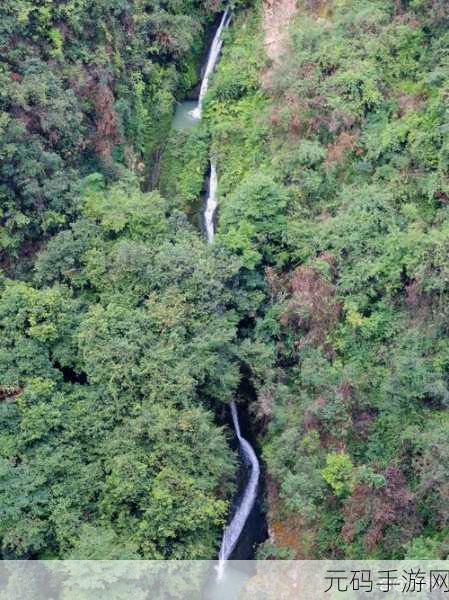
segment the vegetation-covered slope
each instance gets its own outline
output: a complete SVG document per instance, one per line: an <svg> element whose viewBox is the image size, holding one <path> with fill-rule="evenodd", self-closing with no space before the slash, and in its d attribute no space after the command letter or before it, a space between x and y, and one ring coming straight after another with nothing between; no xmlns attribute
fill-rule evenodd
<svg viewBox="0 0 449 600"><path fill-rule="evenodd" d="M64 1L6 0L1 4L0 49L2 60L0 69L1 185L1 216L0 251L6 262L20 253L22 259L34 252L41 241L64 227L80 214L80 180L84 175L100 170L112 179L120 177L125 167L148 179L155 157L162 146L170 125L174 98L192 87L197 81L197 66L205 36L204 26L210 23L221 2L167 2L131 0Z"/></svg>
<svg viewBox="0 0 449 600"><path fill-rule="evenodd" d="M150 558L209 558L215 555L233 486L235 461L222 428L215 422L210 402L229 400L238 372L232 357L239 301L232 293L240 263L231 257L208 248L181 213L173 212L157 192L142 193L153 157L169 129L175 94L181 95L199 79L196 68L206 34L202 26L212 22L220 4L133 2L70 2L9 2L1 7L2 88L1 101L1 238L4 272L0 281L0 422L0 538L3 557Z"/></svg>
<svg viewBox="0 0 449 600"><path fill-rule="evenodd" d="M215 555L233 487L235 463L224 428L217 424L224 403L253 388L251 409L266 470L270 538L260 551L260 556L418 558L448 556L449 461L448 226L447 96L449 77L449 10L443 0L303 0L290 27L290 42L273 65L266 59L262 6L238 11L225 40L223 56L205 103L203 121L190 132L170 133L161 167L159 191L143 192L152 160L165 141L174 98L196 82L194 64L201 50L199 23L204 25L221 6L119 2L91 3L9 3L2 10L3 81L1 101L2 244L4 273L0 281L1 544L4 557L81 557L210 558ZM211 248L191 223L204 183L210 152L217 159L220 193L217 237Z"/></svg>
<svg viewBox="0 0 449 600"><path fill-rule="evenodd" d="M126 191L118 187L93 194L86 202L86 217L51 241L36 263L36 284L1 280L0 323L3 344L0 352L1 388L2 517L0 530L4 556L88 557L207 558L213 556L226 512L228 495L233 486L234 462L222 431L207 408L208 398L228 400L237 373L231 362L236 319L230 290L238 265L220 252L211 252L178 214L166 219L159 194L143 194L127 181Z"/></svg>
<svg viewBox="0 0 449 600"><path fill-rule="evenodd" d="M246 22L226 47L207 110L221 173L220 243L242 258L248 283L265 278L265 300L240 346L258 394L253 413L259 418L268 479L271 543L264 552L281 556L312 557L445 557L448 552L447 524L448 476L448 317L447 313L448 227L447 91L448 87L448 7L439 1L347 0L303 3L290 29L292 43L281 59L254 74L255 35L263 29L259 21Z"/></svg>

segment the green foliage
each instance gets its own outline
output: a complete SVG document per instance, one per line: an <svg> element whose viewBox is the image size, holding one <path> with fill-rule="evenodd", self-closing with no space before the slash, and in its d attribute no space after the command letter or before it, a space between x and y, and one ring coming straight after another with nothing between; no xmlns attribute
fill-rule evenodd
<svg viewBox="0 0 449 600"><path fill-rule="evenodd" d="M129 180L106 189L93 177L85 186L84 218L54 237L36 262L35 277L37 287L4 279L0 296L0 328L5 342L1 349L0 416L3 431L0 440L2 491L0 537L3 557L148 558L209 558L215 554L233 490L235 462L222 427L215 424L209 405L234 398L240 378L234 345L238 305L231 291L240 266L238 261L218 249L210 249L178 212L167 217L168 207L156 191L145 195Z"/></svg>
<svg viewBox="0 0 449 600"><path fill-rule="evenodd" d="M341 497L350 493L353 485L353 472L354 466L349 456L344 453L331 453L326 456L326 466L322 469L321 473L326 482L331 486L336 496Z"/></svg>
<svg viewBox="0 0 449 600"><path fill-rule="evenodd" d="M103 0L93 5L85 0L66 0L56 3L6 0L1 7L0 46L4 60L0 68L1 184L0 188L2 229L0 233L0 253L3 258L34 254L42 241L64 228L80 214L78 181L83 175L100 170L111 180L118 179L126 168L141 177L145 173L150 180L169 131L176 94L185 92L185 73L197 61L202 49L202 28L220 8L220 1L211 8L207 3L190 2L174 3L161 7L157 2L141 3ZM190 87L194 85L197 73L190 74Z"/></svg>
<svg viewBox="0 0 449 600"><path fill-rule="evenodd" d="M202 123L188 132L169 132L175 99L197 83L202 30L221 3L152 3L70 0L38 6L29 0L9 1L1 9L0 46L6 58L0 68L1 267L9 276L0 278L0 476L1 480L0 539L3 557L197 559L215 556L234 487L235 459L225 432L213 416L239 394L255 393L251 406L270 483L268 502L275 538L265 545L262 556L298 558L447 558L449 347L447 340L449 275L447 97L448 9L443 0L305 2L290 27L291 40L277 62L266 63L259 7L236 13L205 102ZM201 203L211 154L219 167L219 205L216 241L211 247L191 224ZM146 191L156 179L160 168L158 191Z"/></svg>
<svg viewBox="0 0 449 600"><path fill-rule="evenodd" d="M230 251L242 256L243 265L249 269L256 267L263 259L266 264L278 262L282 249L282 239L286 224L285 214L288 200L285 190L280 186L269 176L262 174L254 174L244 180L226 200L220 214L220 220L219 237Z"/></svg>
<svg viewBox="0 0 449 600"><path fill-rule="evenodd" d="M405 558L408 560L431 560L437 558L442 560L446 560L449 549L446 541L441 541L434 538L427 538L423 536L418 536L409 543L406 549L406 553Z"/></svg>
<svg viewBox="0 0 449 600"><path fill-rule="evenodd" d="M259 61L257 52L254 51L254 39L251 39L249 35L245 35L240 43L235 44L232 39L225 39L225 49L226 53L225 58L220 65L214 78L214 83L212 93L208 102L214 102L212 101L227 103L232 110L232 105L244 96L253 94L258 91L259 85L259 75L258 71ZM253 23L246 23L244 27L253 27Z"/></svg>
<svg viewBox="0 0 449 600"><path fill-rule="evenodd" d="M167 233L167 225L165 219L165 212L166 208L162 199L157 192L142 194L134 184L122 180L119 184L104 191L87 191L84 212L87 217L98 222L107 235L115 236L121 233L125 233L127 238L134 240L151 241L157 244L161 242Z"/></svg>
<svg viewBox="0 0 449 600"><path fill-rule="evenodd" d="M266 96L260 88L260 71L263 66L263 40L261 36L262 27L259 15L252 12L244 12L235 16L235 25L227 35L223 50L223 55L214 75L210 91L205 102L204 118L211 132L212 138L212 152L216 158L220 172L220 187L222 194L228 195L249 174L260 169L269 158L268 147L269 129L266 122L267 100Z"/></svg>
<svg viewBox="0 0 449 600"><path fill-rule="evenodd" d="M199 125L193 129L182 132L172 131L164 154L159 184L159 189L172 206L190 212L194 209L203 189L209 163L209 134Z"/></svg>
<svg viewBox="0 0 449 600"><path fill-rule="evenodd" d="M232 72L225 53L206 109L220 173L219 241L241 256L245 266L260 274L266 267L266 297L248 334L258 353L245 355L258 398L253 409L266 429L262 442L265 461L275 489L270 496L272 520L289 528L294 521L307 524L300 531L310 542L306 549L279 540L279 550L304 558L376 556L380 558L412 556L443 557L447 522L442 509L446 495L446 480L437 465L447 464L441 440L446 426L448 384L447 315L447 155L445 138L447 115L442 98L447 92L447 10L438 2L359 1L355 2L305 3L291 27L291 43L280 60L263 72L263 110L253 110L252 128L265 142L263 149L256 142L257 160L245 144L251 130L239 113L236 138L225 137L230 116L251 96L250 85L240 92L237 86L251 70L246 66L233 89L226 75ZM269 177L283 200L264 203L262 199L274 198ZM241 33L233 41L242 57L245 36ZM258 356L267 360L264 374ZM235 155L243 166L240 173Z"/></svg>

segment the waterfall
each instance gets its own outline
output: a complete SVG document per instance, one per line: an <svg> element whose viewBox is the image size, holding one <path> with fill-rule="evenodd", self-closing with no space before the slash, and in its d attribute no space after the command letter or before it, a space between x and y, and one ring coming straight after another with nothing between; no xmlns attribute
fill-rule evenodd
<svg viewBox="0 0 449 600"><path fill-rule="evenodd" d="M245 464L250 468L250 476L245 488L242 498L230 523L225 529L219 554L218 579L222 579L224 574L225 563L229 558L239 538L244 526L253 507L257 496L257 490L260 471L259 463L256 455L252 447L246 439L241 435L240 426L236 403L233 401L230 406L232 415L233 423Z"/></svg>
<svg viewBox="0 0 449 600"><path fill-rule="evenodd" d="M203 101L208 89L209 78L213 71L218 60L223 42L221 35L224 28L228 26L232 16L229 13L229 8L227 8L223 14L220 24L214 36L209 53L204 75L201 85L197 107L191 111L191 115L196 119L200 119L202 115L202 107Z"/></svg>
<svg viewBox="0 0 449 600"><path fill-rule="evenodd" d="M226 561L233 551L256 500L260 469L257 457L251 445L241 434L237 408L233 400L230 405L234 428L245 464L250 468L250 475L242 497L230 524L225 528L219 553L218 576L219 581L223 578ZM211 168L208 197L204 216L208 242L213 243L215 234L213 217L218 204L217 197L217 187L218 183L215 159L211 159Z"/></svg>
<svg viewBox="0 0 449 600"><path fill-rule="evenodd" d="M210 244L214 241L214 214L216 210L218 202L217 201L217 186L218 184L216 166L215 160L211 158L210 163L211 170L209 184L209 192L207 200L206 207L204 214L205 225L207 234L207 239Z"/></svg>
<svg viewBox="0 0 449 600"><path fill-rule="evenodd" d="M219 554L218 579L222 579L226 562L233 551L256 500L260 469L257 457L251 445L241 434L237 408L234 400L230 405L234 429L238 440L242 457L249 470L249 478L242 497L231 521L225 528ZM217 62L222 45L221 35L224 28L228 26L231 16L227 8L213 39L204 76L202 83L197 107L191 113L197 119L201 119L203 100L208 88L208 80ZM209 191L204 214L204 218L208 243L213 243L215 235L214 216L218 204L217 193L218 181L215 158L210 158L210 169Z"/></svg>
<svg viewBox="0 0 449 600"><path fill-rule="evenodd" d="M228 8L226 8L213 39L209 53L206 67L203 79L201 85L197 107L191 113L194 118L201 119L202 113L202 104L208 88L209 78L213 71L217 63L223 42L221 35L224 28L228 26L231 19L231 15ZM218 187L216 164L215 160L211 157L210 162L210 170L209 190L204 217L208 243L214 242L214 216L217 206L217 185Z"/></svg>

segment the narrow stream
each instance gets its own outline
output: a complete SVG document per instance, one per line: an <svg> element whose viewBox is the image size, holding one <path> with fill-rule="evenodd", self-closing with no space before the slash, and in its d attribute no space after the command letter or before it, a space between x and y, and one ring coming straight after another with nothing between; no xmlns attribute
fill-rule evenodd
<svg viewBox="0 0 449 600"><path fill-rule="evenodd" d="M260 474L260 466L256 455L251 445L241 434L239 419L236 405L234 400L230 406L235 431L240 445L240 449L245 463L248 467L249 473L249 479L246 486L238 507L230 523L224 530L222 542L219 554L218 579L223 578L226 561L231 555L239 539L243 529L253 508L257 495L257 491Z"/></svg>
<svg viewBox="0 0 449 600"><path fill-rule="evenodd" d="M259 462L252 446L242 435L236 402L232 401L230 407L234 429L238 440L240 452L247 472L247 479L243 491L238 497L233 516L229 524L225 527L220 550L217 580L223 579L226 564L235 548L256 501L260 475L260 469ZM212 41L197 104L186 113L185 109L175 117L174 126L183 124L187 127L191 127L192 121L201 120L203 101L207 91L210 77L218 61L223 42L222 37L223 30L229 25L231 18L230 11L226 9ZM214 218L218 203L217 191L218 187L217 167L215 157L210 157L210 175L208 196L204 213L204 220L208 243L214 243L215 231Z"/></svg>
<svg viewBox="0 0 449 600"><path fill-rule="evenodd" d="M208 243L213 243L215 234L214 225L214 217L218 204L217 195L218 181L215 160L211 158L210 161L210 167L209 192L205 210L204 213L204 220Z"/></svg>
<svg viewBox="0 0 449 600"><path fill-rule="evenodd" d="M200 119L202 115L202 108L204 99L208 89L209 79L217 63L223 43L222 34L223 30L228 27L231 19L231 15L228 7L223 14L221 21L212 42L205 71L201 85L197 106L192 110L191 114L195 119Z"/></svg>

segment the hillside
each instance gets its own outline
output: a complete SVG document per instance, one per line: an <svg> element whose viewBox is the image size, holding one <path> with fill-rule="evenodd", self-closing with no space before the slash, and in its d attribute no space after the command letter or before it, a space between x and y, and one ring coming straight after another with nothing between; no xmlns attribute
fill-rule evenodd
<svg viewBox="0 0 449 600"><path fill-rule="evenodd" d="M447 297L449 283L448 172L449 8L444 0L286 0L233 6L233 20L223 34L223 50L204 102L202 120L190 129L171 129L176 102L196 95L207 47L225 6L221 2L112 0L43 2L10 0L0 8L1 92L0 99L1 256L0 287L0 543L3 558L112 558L183 559L216 558L236 489L239 460L228 405L235 400L263 467L260 493L268 521L268 539L257 548L258 558L446 558L449 552L447 504L449 497L449 320ZM218 170L218 208L214 243L208 244L200 225L212 159Z"/></svg>
<svg viewBox="0 0 449 600"><path fill-rule="evenodd" d="M255 62L255 38L264 46L263 27L255 16L243 24L226 47L209 104L210 128L220 167L221 202L219 232L223 245L242 258L246 284L263 290L264 295L240 341L241 356L258 397L251 407L258 424L267 476L270 538L259 555L301 558L430 558L447 556L446 478L448 415L448 356L446 295L447 245L447 159L446 155L447 27L449 12L444 2L359 1L302 3L290 26L290 44L272 60Z"/></svg>

